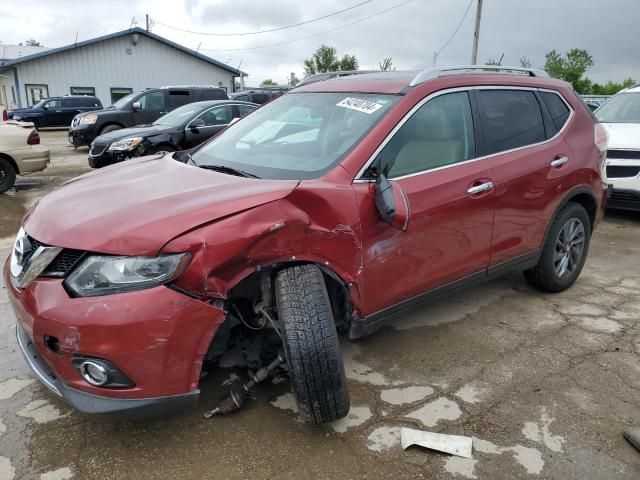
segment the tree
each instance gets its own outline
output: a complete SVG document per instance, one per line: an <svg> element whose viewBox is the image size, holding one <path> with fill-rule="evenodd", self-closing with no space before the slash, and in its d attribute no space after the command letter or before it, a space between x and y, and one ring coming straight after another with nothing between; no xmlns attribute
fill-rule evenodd
<svg viewBox="0 0 640 480"><path fill-rule="evenodd" d="M290 77L289 84L293 87L294 87L301 81L294 75L296 74L292 74L291 79Z"/></svg>
<svg viewBox="0 0 640 480"><path fill-rule="evenodd" d="M595 95L613 95L626 88L633 87L636 83L632 78L626 78L622 83L617 83L610 81L603 85L596 83L592 83L590 94Z"/></svg>
<svg viewBox="0 0 640 480"><path fill-rule="evenodd" d="M527 57L523 56L519 59L521 67L526 68L531 68L532 66L531 62Z"/></svg>
<svg viewBox="0 0 640 480"><path fill-rule="evenodd" d="M338 59L337 52L335 48L325 45L321 45L312 56L304 61L305 76L310 76L315 74L341 70L358 70L358 61L354 55L344 55L342 59Z"/></svg>
<svg viewBox="0 0 640 480"><path fill-rule="evenodd" d="M28 39L24 44L24 46L28 46L43 47L43 45L39 42L34 39ZM19 45L23 46L23 43L19 43Z"/></svg>
<svg viewBox="0 0 640 480"><path fill-rule="evenodd" d="M493 59L490 59L485 62L485 65L494 66L498 66L500 65L499 62Z"/></svg>
<svg viewBox="0 0 640 480"><path fill-rule="evenodd" d="M592 57L587 50L574 48L568 51L563 58L555 49L546 54L545 71L552 77L559 78L571 83L575 91L581 94L588 93L591 88L591 82L588 78L584 77L585 72L593 65L593 61Z"/></svg>
<svg viewBox="0 0 640 480"><path fill-rule="evenodd" d="M381 71L387 71L396 70L393 66L392 58L390 57L386 57L379 63L379 67Z"/></svg>
<svg viewBox="0 0 640 480"><path fill-rule="evenodd" d="M272 85L276 85L278 84L271 79L266 79L261 82L261 85L267 86Z"/></svg>

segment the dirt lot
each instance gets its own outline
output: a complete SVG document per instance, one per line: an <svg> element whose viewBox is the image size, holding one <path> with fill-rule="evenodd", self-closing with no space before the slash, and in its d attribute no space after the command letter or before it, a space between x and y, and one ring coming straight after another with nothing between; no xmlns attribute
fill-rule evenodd
<svg viewBox="0 0 640 480"><path fill-rule="evenodd" d="M609 213L593 238L589 260L579 282L565 294L545 295L531 289L517 274L437 302L410 313L398 323L358 342L342 342L352 398L350 417L332 425L313 428L298 422L287 381L262 386L248 408L231 416L204 420L202 412L227 390L223 383L243 371L222 370L204 379L200 406L175 417L129 424L75 413L32 378L15 344L14 319L3 287L0 292L0 479L115 479L342 478L467 478L640 479L640 455L621 436L623 426L640 421L640 214ZM42 140L53 148L52 166L40 175L19 179L16 191L0 196L0 255L5 259L25 209L61 182L86 171L86 148L76 153L64 143L64 132L43 132ZM400 425L474 437L473 459L453 457L413 447L404 452L397 441Z"/></svg>

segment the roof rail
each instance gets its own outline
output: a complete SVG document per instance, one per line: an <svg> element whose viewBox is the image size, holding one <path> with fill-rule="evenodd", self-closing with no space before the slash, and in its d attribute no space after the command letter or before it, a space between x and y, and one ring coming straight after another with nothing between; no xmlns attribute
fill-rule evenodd
<svg viewBox="0 0 640 480"><path fill-rule="evenodd" d="M458 65L456 66L449 66L429 68L422 71L411 81L410 86L415 86L424 82L430 80L444 76L449 75L472 73L478 74L490 72L490 73L511 74L526 75L534 77L550 77L544 70L531 68L493 65Z"/></svg>
<svg viewBox="0 0 640 480"><path fill-rule="evenodd" d="M308 77L304 79L295 86L297 87L330 79L339 77L355 75L373 73L377 72L374 70L352 70L350 71L336 71L316 74Z"/></svg>

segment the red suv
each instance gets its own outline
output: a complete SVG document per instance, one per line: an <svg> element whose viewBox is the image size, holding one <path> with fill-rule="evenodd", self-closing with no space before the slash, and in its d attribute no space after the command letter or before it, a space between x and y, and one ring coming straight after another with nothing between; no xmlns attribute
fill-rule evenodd
<svg viewBox="0 0 640 480"><path fill-rule="evenodd" d="M607 135L567 83L547 78L543 72L503 67L460 67L411 72L370 73L310 82L252 112L207 143L190 151L145 157L81 176L46 196L27 214L3 274L18 321L17 340L35 374L52 390L82 411L97 413L179 407L197 399L203 365L213 365L232 347L244 353L245 364L255 368L283 355L302 418L315 424L343 418L349 411L349 398L337 336L339 331L352 339L364 336L412 306L455 289L517 268L533 286L550 293L565 290L575 282L586 260L591 235L603 212L607 190L603 174Z"/></svg>

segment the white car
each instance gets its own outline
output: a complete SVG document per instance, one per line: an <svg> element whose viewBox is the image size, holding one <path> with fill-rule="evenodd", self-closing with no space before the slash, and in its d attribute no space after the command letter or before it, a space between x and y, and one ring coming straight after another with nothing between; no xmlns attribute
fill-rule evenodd
<svg viewBox="0 0 640 480"><path fill-rule="evenodd" d="M607 173L608 183L614 188L607 204L612 208L640 211L640 84L615 95L593 113L607 130L609 137L607 156Z"/></svg>
<svg viewBox="0 0 640 480"><path fill-rule="evenodd" d="M0 194L6 191L12 187L18 174L22 175L43 170L50 164L50 148L40 144L40 138L38 133L31 123L12 121L0 122Z"/></svg>

